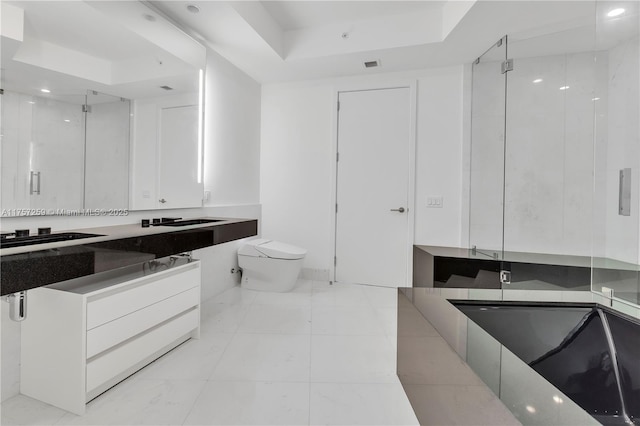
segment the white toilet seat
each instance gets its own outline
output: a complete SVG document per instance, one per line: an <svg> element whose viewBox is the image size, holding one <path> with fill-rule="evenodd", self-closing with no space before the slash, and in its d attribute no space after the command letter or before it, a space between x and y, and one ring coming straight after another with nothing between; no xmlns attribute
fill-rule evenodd
<svg viewBox="0 0 640 426"><path fill-rule="evenodd" d="M307 252L307 250L291 245L267 239L257 239L248 242L238 251L238 255L242 256L257 257L263 257L275 259L290 260L303 259Z"/></svg>

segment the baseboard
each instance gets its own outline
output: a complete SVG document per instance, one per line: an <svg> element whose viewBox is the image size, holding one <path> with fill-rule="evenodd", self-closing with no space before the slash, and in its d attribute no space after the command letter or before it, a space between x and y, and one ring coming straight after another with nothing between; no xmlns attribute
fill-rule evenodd
<svg viewBox="0 0 640 426"><path fill-rule="evenodd" d="M323 269L303 268L299 276L302 279L317 281L330 281L330 271L327 269Z"/></svg>

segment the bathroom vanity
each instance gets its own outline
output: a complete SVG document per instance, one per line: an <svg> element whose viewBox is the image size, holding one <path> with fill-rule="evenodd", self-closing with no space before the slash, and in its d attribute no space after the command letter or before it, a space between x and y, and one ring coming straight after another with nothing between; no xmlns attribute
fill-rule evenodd
<svg viewBox="0 0 640 426"><path fill-rule="evenodd" d="M70 280L29 291L29 309L27 319L22 322L21 393L79 415L84 413L86 403L147 364L192 337L199 338L200 308L200 262L186 257L175 256L134 265L119 269Z"/></svg>
<svg viewBox="0 0 640 426"><path fill-rule="evenodd" d="M140 224L73 230L89 237L83 238L56 238L54 232L52 241L0 249L2 295L20 294L25 301L20 310L27 315L21 318L20 393L80 415L85 412L85 404L146 365L187 340L199 337L201 285L201 265L188 252L198 249L257 235L258 225L255 219L200 218L143 228Z"/></svg>

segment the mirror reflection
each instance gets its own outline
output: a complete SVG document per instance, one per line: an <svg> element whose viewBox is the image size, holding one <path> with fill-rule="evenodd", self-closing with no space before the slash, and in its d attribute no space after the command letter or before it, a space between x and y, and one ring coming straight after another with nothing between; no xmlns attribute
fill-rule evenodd
<svg viewBox="0 0 640 426"><path fill-rule="evenodd" d="M192 207L202 203L202 185L197 166L202 157L200 136L199 75L205 61L205 48L175 27L160 14L137 1L108 2L52 1L2 1L2 182L1 205L4 216L32 214L63 214L67 211L86 209L143 209ZM191 199L167 197L158 181L163 175L185 184ZM175 154L161 150L162 143L176 143L176 133L183 135L180 161L187 165L181 172L175 167L168 167L166 158ZM174 119L176 109L186 108L192 115L177 125ZM163 197L171 202L160 203Z"/></svg>

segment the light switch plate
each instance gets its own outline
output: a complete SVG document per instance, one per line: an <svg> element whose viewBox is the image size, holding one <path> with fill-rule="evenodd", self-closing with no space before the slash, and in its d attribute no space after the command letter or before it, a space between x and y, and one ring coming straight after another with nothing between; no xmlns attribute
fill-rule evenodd
<svg viewBox="0 0 640 426"><path fill-rule="evenodd" d="M444 197L441 196L437 197L428 197L427 200L427 207L430 208L442 208L443 206L443 198Z"/></svg>

